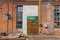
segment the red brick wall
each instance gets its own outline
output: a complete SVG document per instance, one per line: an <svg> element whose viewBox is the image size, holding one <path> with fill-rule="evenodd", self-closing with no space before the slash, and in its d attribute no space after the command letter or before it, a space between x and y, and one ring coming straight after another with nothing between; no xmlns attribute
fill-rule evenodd
<svg viewBox="0 0 60 40"><path fill-rule="evenodd" d="M50 24L52 25L50 25L52 29L50 30L52 30L52 34L60 34L60 30L54 30L54 5L60 5L60 4L56 2L57 3L54 2L53 4L52 2L49 8L50 12L50 17L51 15L50 20ZM42 14L41 12L42 16L42 23L43 27L41 29L41 33L46 33L46 29L44 25L44 23L48 21L47 16L47 9L44 3L42 6Z"/></svg>

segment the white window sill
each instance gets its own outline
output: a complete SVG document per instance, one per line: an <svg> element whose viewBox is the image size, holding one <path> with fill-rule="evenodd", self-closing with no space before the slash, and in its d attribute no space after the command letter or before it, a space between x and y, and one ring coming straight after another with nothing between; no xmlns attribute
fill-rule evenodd
<svg viewBox="0 0 60 40"><path fill-rule="evenodd" d="M60 28L54 28L54 30L60 30Z"/></svg>
<svg viewBox="0 0 60 40"><path fill-rule="evenodd" d="M24 30L20 29L17 29L17 30L22 32Z"/></svg>

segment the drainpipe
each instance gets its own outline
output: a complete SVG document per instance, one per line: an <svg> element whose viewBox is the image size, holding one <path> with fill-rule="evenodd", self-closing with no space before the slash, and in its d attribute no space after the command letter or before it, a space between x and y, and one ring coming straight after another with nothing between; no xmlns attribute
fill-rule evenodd
<svg viewBox="0 0 60 40"><path fill-rule="evenodd" d="M41 32L41 28L40 24L42 23L42 17L41 8L42 4L41 6L41 0L38 0L38 13L39 21L38 19L39 27L39 35Z"/></svg>

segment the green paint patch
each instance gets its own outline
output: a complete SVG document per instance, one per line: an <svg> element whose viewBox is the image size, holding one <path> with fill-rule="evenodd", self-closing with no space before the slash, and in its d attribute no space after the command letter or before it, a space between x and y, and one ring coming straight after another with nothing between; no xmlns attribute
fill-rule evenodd
<svg viewBox="0 0 60 40"><path fill-rule="evenodd" d="M38 16L27 16L27 20L32 20L34 22L32 24L33 26L37 24L38 22Z"/></svg>

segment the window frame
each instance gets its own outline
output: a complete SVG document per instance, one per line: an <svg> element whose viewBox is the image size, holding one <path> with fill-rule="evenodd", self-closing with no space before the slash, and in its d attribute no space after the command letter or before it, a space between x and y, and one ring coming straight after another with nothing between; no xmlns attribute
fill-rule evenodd
<svg viewBox="0 0 60 40"><path fill-rule="evenodd" d="M15 8L17 8L16 20L16 25L16 29L22 29L23 27L23 10L23 6L21 5L19 5ZM18 19L18 9L19 11L18 7L22 7L22 12L21 16L22 14L22 19L20 20ZM18 20L21 21L22 21L22 24L19 25L21 25L22 25L22 26L22 27L17 27L19 24L18 23L17 24Z"/></svg>
<svg viewBox="0 0 60 40"><path fill-rule="evenodd" d="M55 4L54 9L54 29L60 29L60 12L59 13L60 10L60 9L59 9L57 7L56 11L57 9L59 10L56 12L55 11L55 6L57 6L60 8L60 7L60 6L56 5ZM59 20L55 20L55 17L57 19L58 17ZM59 14L59 17L58 15ZM56 24L55 25L55 23L56 23ZM58 26L58 24L59 24L59 25ZM56 26L58 27L55 27Z"/></svg>

